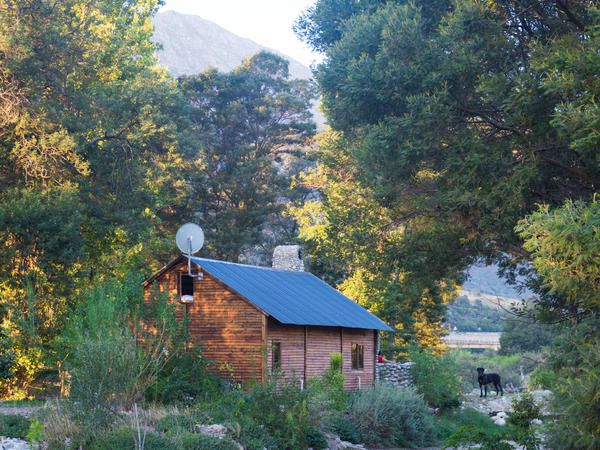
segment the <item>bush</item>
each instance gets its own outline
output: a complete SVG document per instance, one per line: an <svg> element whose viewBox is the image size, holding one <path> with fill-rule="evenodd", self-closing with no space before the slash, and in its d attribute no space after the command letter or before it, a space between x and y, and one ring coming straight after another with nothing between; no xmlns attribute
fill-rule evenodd
<svg viewBox="0 0 600 450"><path fill-rule="evenodd" d="M507 420L509 424L522 429L529 429L531 425L532 420L540 417L540 408L535 402L531 394L527 393L523 393L520 397L512 400L512 411Z"/></svg>
<svg viewBox="0 0 600 450"><path fill-rule="evenodd" d="M307 441L308 447L318 450L328 448L327 441L323 433L316 427L312 426L307 429Z"/></svg>
<svg viewBox="0 0 600 450"><path fill-rule="evenodd" d="M89 446L89 450L128 450L137 448L133 431L125 428L122 428L117 430L111 431L96 435ZM145 436L143 448L146 450L177 450L179 447L170 440L155 433L149 432Z"/></svg>
<svg viewBox="0 0 600 450"><path fill-rule="evenodd" d="M219 378L208 372L206 368L207 364L202 355L196 352L189 352L178 355L170 360L158 375L157 380L146 390L146 400L161 403L172 403L176 402L191 403L200 400L206 400L221 391L222 384Z"/></svg>
<svg viewBox="0 0 600 450"><path fill-rule="evenodd" d="M27 435L30 427L31 421L26 418L22 416L16 415L0 415L0 436L24 439Z"/></svg>
<svg viewBox="0 0 600 450"><path fill-rule="evenodd" d="M164 417L156 422L155 429L159 432L163 433L167 433L175 429L179 429L183 430L187 432L194 432L194 426L198 423L194 418L189 415L181 414L172 414Z"/></svg>
<svg viewBox="0 0 600 450"><path fill-rule="evenodd" d="M446 409L456 408L460 405L461 391L461 382L457 374L457 364L451 353L441 356L435 356L428 352L424 351L413 351L411 354L411 360L415 363L412 370L414 381L418 391L422 394L429 405L435 408Z"/></svg>
<svg viewBox="0 0 600 450"><path fill-rule="evenodd" d="M427 405L421 395L411 388L399 388L389 385L382 384L370 389L361 390L350 396L348 410L348 417L360 435L362 441L367 445L408 447L413 446L421 446L429 443L429 439L432 433L432 424Z"/></svg>
<svg viewBox="0 0 600 450"><path fill-rule="evenodd" d="M137 355L135 341L129 333L123 332L100 340L95 338L83 339L76 348L74 359L72 363L70 393L67 406L73 418L92 434L96 431L106 429L112 425L118 416L117 411L128 408L135 398L136 389L135 385L139 367L139 360Z"/></svg>
<svg viewBox="0 0 600 450"><path fill-rule="evenodd" d="M238 447L228 439L221 439L200 434L190 433L186 433L181 438L179 448L182 450L237 450Z"/></svg>
<svg viewBox="0 0 600 450"><path fill-rule="evenodd" d="M360 436L358 432L351 421L344 415L338 415L332 418L331 425L331 430L335 433L344 441L355 443L360 443Z"/></svg>
<svg viewBox="0 0 600 450"><path fill-rule="evenodd" d="M456 433L460 429L464 427L471 427L476 429L485 434L490 435L497 431L498 427L491 421L488 415L476 410L472 408L466 408L450 411L446 411L433 417L435 432L435 436L438 442L442 442L446 440Z"/></svg>
<svg viewBox="0 0 600 450"><path fill-rule="evenodd" d="M532 388L551 389L557 381L557 376L555 372L549 369L542 367L538 367L531 375L529 381L529 387Z"/></svg>

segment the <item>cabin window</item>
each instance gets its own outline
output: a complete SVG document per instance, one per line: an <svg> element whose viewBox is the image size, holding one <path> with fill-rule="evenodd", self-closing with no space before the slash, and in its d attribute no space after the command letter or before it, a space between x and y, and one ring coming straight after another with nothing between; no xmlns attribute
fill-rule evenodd
<svg viewBox="0 0 600 450"><path fill-rule="evenodd" d="M280 370L281 368L281 343L279 342L272 342L271 349L271 355L272 361L271 368L271 372L274 373Z"/></svg>
<svg viewBox="0 0 600 450"><path fill-rule="evenodd" d="M180 296L192 296L193 298L194 292L194 279L188 275L186 274L181 273L180 276Z"/></svg>
<svg viewBox="0 0 600 450"><path fill-rule="evenodd" d="M364 345L353 343L351 348L352 350L351 358L352 362L352 370L359 370L364 368Z"/></svg>

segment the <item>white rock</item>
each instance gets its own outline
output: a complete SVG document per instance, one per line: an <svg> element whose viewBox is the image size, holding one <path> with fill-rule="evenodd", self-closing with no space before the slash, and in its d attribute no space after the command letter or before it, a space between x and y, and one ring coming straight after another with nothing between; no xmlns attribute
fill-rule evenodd
<svg viewBox="0 0 600 450"><path fill-rule="evenodd" d="M543 423L542 420L538 419L539 418L534 418L533 420L532 418L531 424L534 425L541 425Z"/></svg>
<svg viewBox="0 0 600 450"><path fill-rule="evenodd" d="M507 415L507 413L503 411L501 411L496 414L496 417L504 419L506 419Z"/></svg>
<svg viewBox="0 0 600 450"><path fill-rule="evenodd" d="M494 420L494 423L499 426L504 426L506 424L506 420L503 418L496 418L498 419Z"/></svg>
<svg viewBox="0 0 600 450"><path fill-rule="evenodd" d="M213 437L221 439L225 437L227 432L227 428L225 426L218 424L209 425L197 424L196 427L199 431L202 434Z"/></svg>

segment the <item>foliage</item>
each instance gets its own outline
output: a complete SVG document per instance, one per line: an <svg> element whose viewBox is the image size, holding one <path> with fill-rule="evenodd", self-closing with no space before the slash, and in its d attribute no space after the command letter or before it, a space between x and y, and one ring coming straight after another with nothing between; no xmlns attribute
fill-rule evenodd
<svg viewBox="0 0 600 450"><path fill-rule="evenodd" d="M413 351L411 354L411 359L414 363L412 370L414 382L418 391L424 398L427 403L434 408L447 409L457 408L460 404L461 400L461 381L457 374L457 363L451 352L441 356L436 356L426 351Z"/></svg>
<svg viewBox="0 0 600 450"><path fill-rule="evenodd" d="M207 362L198 351L189 351L174 356L167 362L165 366L157 375L157 379L146 391L145 398L150 401L165 403L172 403L176 402L191 403L204 399L219 392L221 388L221 381L214 375L207 371Z"/></svg>
<svg viewBox="0 0 600 450"><path fill-rule="evenodd" d="M361 441L370 446L394 446L403 447L422 446L428 443L432 432L432 423L428 412L428 408L422 396L412 389L408 388L399 388L389 385L380 384L371 389L366 389L355 392L350 398L348 409L348 417L360 435Z"/></svg>
<svg viewBox="0 0 600 450"><path fill-rule="evenodd" d="M27 436L32 422L28 419L22 416L18 415L6 415L2 414L0 417L0 436L12 437L13 438L25 439Z"/></svg>
<svg viewBox="0 0 600 450"><path fill-rule="evenodd" d="M192 433L186 433L181 437L179 449L184 450L235 450L239 448L228 439L221 439L200 434Z"/></svg>
<svg viewBox="0 0 600 450"><path fill-rule="evenodd" d="M346 402L347 396L344 387L343 361L341 353L332 353L330 356L330 367L324 372L322 376L325 393L332 403L332 408L339 411L344 411L346 407Z"/></svg>
<svg viewBox="0 0 600 450"><path fill-rule="evenodd" d="M600 430L597 426L600 422L600 399L598 395L600 391L600 340L597 321L590 319L568 328L569 333L563 333L557 342L557 346L550 354L550 361L552 369L557 375L556 383L553 384L554 404L555 409L561 412L560 420L550 426L549 446L556 448L596 448L600 446Z"/></svg>
<svg viewBox="0 0 600 450"><path fill-rule="evenodd" d="M545 389L552 389L557 381L557 376L554 371L543 366L540 366L534 370L530 377L529 382L529 387L534 389L538 388Z"/></svg>
<svg viewBox="0 0 600 450"><path fill-rule="evenodd" d="M338 435L344 441L355 443L360 443L360 436L357 430L347 416L346 414L334 416L331 422L330 426L332 431Z"/></svg>
<svg viewBox="0 0 600 450"><path fill-rule="evenodd" d="M471 301L469 297L461 295L449 305L445 321L453 331L456 326L456 331L463 332L498 332L502 331L507 314L500 309L489 306L478 299Z"/></svg>
<svg viewBox="0 0 600 450"><path fill-rule="evenodd" d="M189 432L192 432L197 422L192 416L184 414L171 414L162 418L155 423L155 429L159 432L163 433L167 433L171 430L176 429L182 429Z"/></svg>
<svg viewBox="0 0 600 450"><path fill-rule="evenodd" d="M105 280L86 291L85 300L78 305L58 345L66 355L65 363L70 375L68 403L73 417L83 428L93 434L110 427L123 411L131 408L135 402L142 400L144 392L155 383L158 375L180 347L177 343L186 336L183 331L184 323L178 323L175 319L174 305L159 295L151 295L146 299L138 276L130 275L123 281Z"/></svg>
<svg viewBox="0 0 600 450"><path fill-rule="evenodd" d="M580 319L588 316L595 318L600 308L600 301L597 291L600 278L600 199L596 196L588 203L567 201L560 207L551 211L547 205L542 207L521 221L516 229L525 241L524 248L532 254L532 263L539 277L540 288L547 293L536 305L543 320L554 321L564 318L571 319Z"/></svg>
<svg viewBox="0 0 600 450"><path fill-rule="evenodd" d="M462 446L476 445L483 450L512 450L513 446L508 441L505 430L495 432L490 434L474 426L465 426L460 428L451 436L445 441L445 448L452 448Z"/></svg>
<svg viewBox="0 0 600 450"><path fill-rule="evenodd" d="M497 427L490 419L488 415L472 408L466 408L447 411L442 412L433 416L434 428L435 435L438 442L443 442L463 427L471 427L476 429L480 432L490 435L497 431Z"/></svg>
<svg viewBox="0 0 600 450"><path fill-rule="evenodd" d="M103 433L95 436L90 445L90 450L105 450L126 449L137 448L133 431L126 428L121 428L116 430ZM180 448L167 438L152 432L146 432L144 442L143 448L147 450L175 450Z"/></svg>
<svg viewBox="0 0 600 450"><path fill-rule="evenodd" d="M201 143L190 179L189 213L199 220L207 234L207 251L211 254L235 262L240 255L256 246L265 247L269 239L264 226L269 225L269 233L288 239L292 237L290 226L279 219L281 207L278 197L290 197L289 179L275 164L286 167L292 172L296 170L288 159L303 153L299 147L314 129L310 114L310 103L316 95L309 81L289 79L288 62L283 58L267 52L260 52L246 60L230 73L221 73L213 69L199 75L182 77L179 81L179 86L189 105L193 130Z"/></svg>
<svg viewBox="0 0 600 450"><path fill-rule="evenodd" d="M551 346L556 332L552 327L546 324L535 321L526 315L508 317L505 321L500 340L500 354L508 355L517 353L534 352L539 352L545 347Z"/></svg>
<svg viewBox="0 0 600 450"><path fill-rule="evenodd" d="M313 426L308 428L307 433L307 443L309 448L317 449L327 449L328 447L327 441L324 434L319 428Z"/></svg>
<svg viewBox="0 0 600 450"><path fill-rule="evenodd" d="M34 419L31 422L26 438L29 443L36 443L41 441L42 435L44 428L43 424L39 421Z"/></svg>
<svg viewBox="0 0 600 450"><path fill-rule="evenodd" d="M521 429L528 430L530 429L532 420L540 417L540 407L536 404L532 395L528 393L522 393L519 398L513 399L511 411L510 415L508 416L507 423Z"/></svg>

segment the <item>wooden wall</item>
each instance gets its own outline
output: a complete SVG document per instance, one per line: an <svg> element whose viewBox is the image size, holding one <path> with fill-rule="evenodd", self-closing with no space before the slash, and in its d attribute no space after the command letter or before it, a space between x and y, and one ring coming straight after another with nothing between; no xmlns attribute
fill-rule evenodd
<svg viewBox="0 0 600 450"><path fill-rule="evenodd" d="M345 379L345 387L348 391L373 385L375 380L376 334L375 330L364 330L333 327L325 327L284 325L269 317L267 336L268 347L267 358L267 367L270 373L272 360L271 347L272 342L281 342L282 369L286 377L306 380L321 374L329 367L331 353L341 353L343 358L343 368ZM351 362L351 347L353 343L364 345L364 368L360 370L353 370Z"/></svg>
<svg viewBox="0 0 600 450"><path fill-rule="evenodd" d="M266 336L266 319L262 312L205 272L203 279L194 279L194 303L187 305L177 303L177 318L182 319L186 313L189 314L189 331L191 339L191 347L198 347L206 357L214 362L212 369L220 376L227 380L241 382L254 380L259 381L263 379L264 353L264 340ZM187 266L183 264L167 271L157 280L161 291L167 291L172 299L177 301L179 286L179 272L187 273Z"/></svg>

